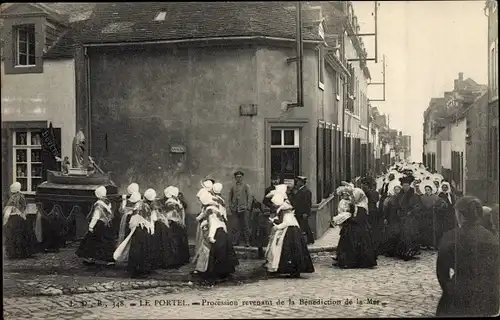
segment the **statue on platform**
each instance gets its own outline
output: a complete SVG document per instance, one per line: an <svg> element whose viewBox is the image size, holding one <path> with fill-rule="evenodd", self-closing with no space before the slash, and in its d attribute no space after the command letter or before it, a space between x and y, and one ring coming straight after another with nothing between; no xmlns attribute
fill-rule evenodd
<svg viewBox="0 0 500 320"><path fill-rule="evenodd" d="M64 175L67 175L69 172L69 165L70 167L69 157L67 156L66 155L62 161L61 166L61 170Z"/></svg>
<svg viewBox="0 0 500 320"><path fill-rule="evenodd" d="M80 129L77 133L73 140L73 156L72 167L75 168L84 168L84 164L85 152L86 142L84 134L82 129Z"/></svg>

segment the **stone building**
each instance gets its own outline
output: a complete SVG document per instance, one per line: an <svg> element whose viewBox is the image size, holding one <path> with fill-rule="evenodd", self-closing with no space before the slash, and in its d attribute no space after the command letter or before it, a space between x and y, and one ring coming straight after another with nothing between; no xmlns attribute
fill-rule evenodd
<svg viewBox="0 0 500 320"><path fill-rule="evenodd" d="M94 4L38 3L17 3L13 4L2 4L0 17L1 29L1 100L2 171L2 199L5 200L11 183L17 180L21 183L23 192L31 199L35 194L36 186L43 181L48 167L44 157L49 150L45 150L42 144L41 130L46 129L52 123L54 136L54 142L58 146L50 151L62 155L71 155L71 145L76 129L76 113L75 92L76 88L75 63L73 57L61 57L57 59L50 59L47 54L61 35L63 35L72 23L86 19L92 11Z"/></svg>
<svg viewBox="0 0 500 320"><path fill-rule="evenodd" d="M488 16L488 71L488 105L489 103L487 121L489 130L487 139L488 141L487 153L488 157L487 162L487 170L489 174L487 178L488 184L488 195L487 202L491 204L499 203L499 168L498 164L499 158L499 141L498 137L499 133L498 126L498 53L498 12L496 0L486 0L485 14Z"/></svg>
<svg viewBox="0 0 500 320"><path fill-rule="evenodd" d="M486 119L486 86L478 84L470 78L464 80L462 72L454 82L454 90L445 93L443 98L432 98L428 108L424 114L424 162L432 170L442 174L448 181L453 182L454 188L462 192L476 195L484 200L486 195L487 172L484 160L484 156L486 149L487 126Z"/></svg>

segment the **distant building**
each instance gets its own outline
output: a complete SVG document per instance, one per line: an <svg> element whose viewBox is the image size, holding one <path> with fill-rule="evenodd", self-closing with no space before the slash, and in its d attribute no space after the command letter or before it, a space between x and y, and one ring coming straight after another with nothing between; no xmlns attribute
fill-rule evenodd
<svg viewBox="0 0 500 320"><path fill-rule="evenodd" d="M463 192L476 195L484 199L486 188L485 184L487 172L481 166L484 161L485 148L481 145L485 143L484 137L487 126L485 120L481 118L486 114L485 106L487 87L479 84L469 78L464 80L462 72L454 82L454 89L450 92L445 92L443 98L432 98L427 109L424 113L424 162L431 170L442 174L448 181L453 182L454 187Z"/></svg>

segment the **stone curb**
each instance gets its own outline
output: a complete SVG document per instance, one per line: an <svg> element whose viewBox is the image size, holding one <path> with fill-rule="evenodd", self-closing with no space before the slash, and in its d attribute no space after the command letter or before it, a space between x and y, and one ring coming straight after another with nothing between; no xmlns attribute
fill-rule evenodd
<svg viewBox="0 0 500 320"><path fill-rule="evenodd" d="M337 246L331 246L311 247L308 248L308 249L310 253L329 252L333 252L337 250ZM235 246L234 248L237 253L242 252L246 252L257 253L258 249L255 247L251 247Z"/></svg>

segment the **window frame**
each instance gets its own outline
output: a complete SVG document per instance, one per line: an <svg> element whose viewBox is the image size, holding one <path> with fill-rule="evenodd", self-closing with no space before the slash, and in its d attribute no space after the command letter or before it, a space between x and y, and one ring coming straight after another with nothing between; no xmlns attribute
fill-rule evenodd
<svg viewBox="0 0 500 320"><path fill-rule="evenodd" d="M30 23L25 24L17 25L13 27L15 42L15 55L13 61L15 68L31 68L36 67L36 24ZM21 64L20 57L22 55L21 50L21 30L25 29L26 33L26 39L24 44L26 47L26 64ZM35 52L31 53L29 49L30 49L31 45L30 40L30 32L32 32L33 41L32 45ZM32 57L34 64L31 64L30 57Z"/></svg>
<svg viewBox="0 0 500 320"><path fill-rule="evenodd" d="M300 148L300 128L296 128L276 127L272 127L271 130L271 134L272 136L272 131L280 131L281 133L281 144L272 144L272 141L270 141L270 145L271 149L276 148ZM294 131L294 144L292 145L285 145L284 142L284 132L287 131Z"/></svg>
<svg viewBox="0 0 500 320"><path fill-rule="evenodd" d="M324 91L324 79L325 75L324 64L324 60L323 49L320 47L318 47L316 51L317 51L318 71L318 88Z"/></svg>
<svg viewBox="0 0 500 320"><path fill-rule="evenodd" d="M26 129L17 128L12 130L12 167L11 165L12 173L12 183L18 181L18 178L26 179L26 191L20 191L24 194L29 195L33 195L37 192L33 188L32 179L40 179L40 183L42 183L43 177L42 148L41 138L40 134L41 130L40 128L24 128ZM17 133L21 132L26 132L26 145L20 145L16 144ZM26 164L26 176L17 176L17 164ZM17 150L26 150L26 161L17 161L16 154L17 156ZM33 164L40 165L40 176L33 176L32 173L33 168ZM32 144L31 141L33 133L39 133L40 144ZM32 161L32 150L39 150L40 154L40 157L39 161Z"/></svg>

